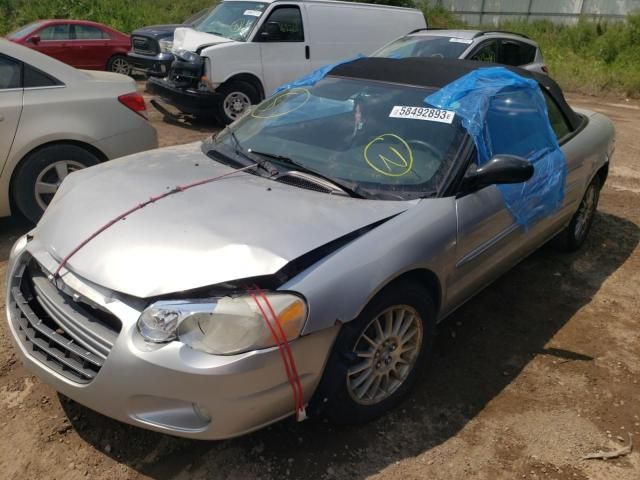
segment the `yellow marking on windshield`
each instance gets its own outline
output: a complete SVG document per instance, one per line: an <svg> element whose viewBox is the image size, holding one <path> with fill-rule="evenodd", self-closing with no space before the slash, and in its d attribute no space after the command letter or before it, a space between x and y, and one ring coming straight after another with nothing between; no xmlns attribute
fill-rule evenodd
<svg viewBox="0 0 640 480"><path fill-rule="evenodd" d="M398 135L388 133L379 136L370 141L365 147L364 152L364 157L367 164L377 172L383 175L393 177L397 177L405 175L411 171L414 159L412 150L408 143Z"/></svg>
<svg viewBox="0 0 640 480"><path fill-rule="evenodd" d="M299 109L307 103L311 96L310 91L305 88L293 88L270 98L261 103L251 114L252 117L262 119L277 118L288 114ZM285 100L299 95L304 95L304 97L300 103L291 105L280 112L278 108Z"/></svg>

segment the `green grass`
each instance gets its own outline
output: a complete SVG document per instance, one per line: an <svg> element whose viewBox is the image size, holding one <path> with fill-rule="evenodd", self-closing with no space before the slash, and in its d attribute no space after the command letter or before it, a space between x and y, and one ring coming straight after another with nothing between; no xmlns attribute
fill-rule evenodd
<svg viewBox="0 0 640 480"><path fill-rule="evenodd" d="M100 22L127 33L139 27L155 24L179 23L192 14L215 3L213 0L0 0L0 35L5 35L11 31L34 20L54 18L84 19Z"/></svg>

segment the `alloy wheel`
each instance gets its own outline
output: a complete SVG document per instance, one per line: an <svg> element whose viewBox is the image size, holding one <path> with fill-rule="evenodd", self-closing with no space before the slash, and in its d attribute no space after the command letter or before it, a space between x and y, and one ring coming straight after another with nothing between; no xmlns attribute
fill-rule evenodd
<svg viewBox="0 0 640 480"><path fill-rule="evenodd" d="M127 60L123 58L119 57L120 58L116 58L112 61L111 68L112 72L113 72L125 75L130 75L131 68Z"/></svg>
<svg viewBox="0 0 640 480"><path fill-rule="evenodd" d="M358 338L353 349L358 361L347 372L347 390L354 401L363 405L371 405L376 404L390 397L406 380L411 372L420 353L423 339L423 323L417 310L407 305L396 305L385 310L373 319Z"/></svg>
<svg viewBox="0 0 640 480"><path fill-rule="evenodd" d="M63 180L72 172L85 168L85 165L79 162L70 160L60 160L49 165L42 170L37 177L35 184L34 193L37 204L44 210L51 201Z"/></svg>

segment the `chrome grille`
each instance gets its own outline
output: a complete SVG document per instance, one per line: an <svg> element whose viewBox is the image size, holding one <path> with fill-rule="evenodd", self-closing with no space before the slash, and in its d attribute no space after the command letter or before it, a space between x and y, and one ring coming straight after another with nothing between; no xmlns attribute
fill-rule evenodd
<svg viewBox="0 0 640 480"><path fill-rule="evenodd" d="M159 45L157 41L153 39L147 37L139 36L132 36L132 47L134 52L139 54L148 55L157 55L159 52Z"/></svg>
<svg viewBox="0 0 640 480"><path fill-rule="evenodd" d="M100 310L80 301L75 301L73 297L59 290L46 276L33 259L25 268L19 286L14 286L11 290L10 305L14 327L23 346L33 357L70 380L80 383L88 383L95 378L113 346L121 329L121 323L116 317L106 311Z"/></svg>

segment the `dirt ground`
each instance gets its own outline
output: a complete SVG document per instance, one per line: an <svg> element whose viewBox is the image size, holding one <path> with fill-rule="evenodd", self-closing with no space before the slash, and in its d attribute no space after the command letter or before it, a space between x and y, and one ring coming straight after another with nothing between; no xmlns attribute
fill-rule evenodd
<svg viewBox="0 0 640 480"><path fill-rule="evenodd" d="M590 237L581 252L565 255L545 246L454 314L440 329L435 362L414 393L398 410L369 425L339 429L316 419L298 424L288 420L243 438L220 442L188 441L142 430L108 419L56 394L32 375L18 362L7 336L6 322L0 322L0 477L20 479L149 479L281 479L286 478L323 479L470 479L640 479L640 254L640 102L570 96L573 105L603 112L616 122L618 137L614 166L602 195L599 211ZM165 124L158 113L151 114L164 146L204 138L216 125L180 126ZM10 245L28 227L15 218L0 221L0 308L4 309L4 277ZM629 455L613 460L580 460L589 452L618 449L629 441L628 434L635 434L637 448Z"/></svg>

